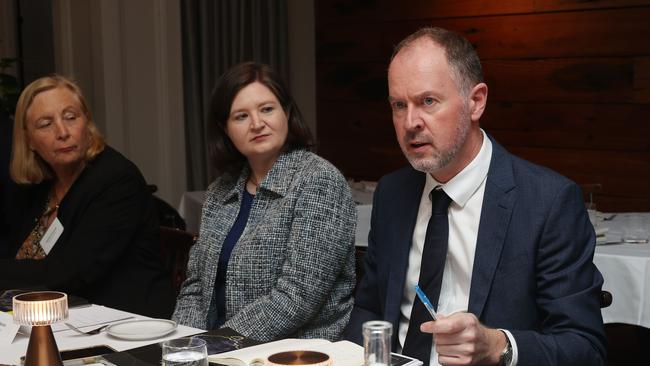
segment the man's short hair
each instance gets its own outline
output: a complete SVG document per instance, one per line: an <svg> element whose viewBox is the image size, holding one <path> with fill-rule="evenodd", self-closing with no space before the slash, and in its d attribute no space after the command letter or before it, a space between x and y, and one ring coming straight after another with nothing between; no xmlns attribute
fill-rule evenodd
<svg viewBox="0 0 650 366"><path fill-rule="evenodd" d="M401 50L410 46L413 42L422 38L427 38L444 49L449 64L453 73L452 77L457 84L460 91L465 95L477 84L483 82L483 75L480 60L472 44L465 38L458 33L437 27L424 27L408 36L395 46L391 59L391 62Z"/></svg>

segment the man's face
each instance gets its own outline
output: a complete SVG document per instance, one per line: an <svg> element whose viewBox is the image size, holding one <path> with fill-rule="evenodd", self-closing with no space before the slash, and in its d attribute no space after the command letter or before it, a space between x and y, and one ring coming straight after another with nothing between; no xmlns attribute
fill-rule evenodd
<svg viewBox="0 0 650 366"><path fill-rule="evenodd" d="M435 174L455 161L460 150L464 147L472 125L469 107L469 98L461 93L456 82L452 78L452 71L448 64L444 49L423 37L400 51L390 64L388 72L389 96L394 126L400 147L412 166L418 171Z"/></svg>

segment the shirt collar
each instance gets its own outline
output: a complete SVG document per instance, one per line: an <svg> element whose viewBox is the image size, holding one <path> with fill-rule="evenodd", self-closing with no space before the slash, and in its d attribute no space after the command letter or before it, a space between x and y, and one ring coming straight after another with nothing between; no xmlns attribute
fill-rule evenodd
<svg viewBox="0 0 650 366"><path fill-rule="evenodd" d="M483 130L481 129L483 136L483 140L481 148L475 158L462 170L445 184L437 182L430 174L426 174L425 193L436 187L441 186L444 191L458 206L463 207L466 203L481 185L486 178L489 170L492 151L492 143Z"/></svg>
<svg viewBox="0 0 650 366"><path fill-rule="evenodd" d="M286 196L295 172L300 168L300 163L305 160L305 156L308 152L302 149L282 153L278 158L268 173L258 186L258 194L267 191L280 196ZM247 163L243 168L236 182L223 198L224 203L232 199L239 199L245 187L246 182L250 174L250 168Z"/></svg>

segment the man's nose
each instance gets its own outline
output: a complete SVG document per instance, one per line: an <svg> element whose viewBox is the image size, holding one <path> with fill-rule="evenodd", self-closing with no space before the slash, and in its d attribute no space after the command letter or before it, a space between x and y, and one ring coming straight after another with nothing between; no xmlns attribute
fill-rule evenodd
<svg viewBox="0 0 650 366"><path fill-rule="evenodd" d="M421 129L423 125L423 122L416 108L412 106L408 106L405 117L405 128L409 130L414 130Z"/></svg>

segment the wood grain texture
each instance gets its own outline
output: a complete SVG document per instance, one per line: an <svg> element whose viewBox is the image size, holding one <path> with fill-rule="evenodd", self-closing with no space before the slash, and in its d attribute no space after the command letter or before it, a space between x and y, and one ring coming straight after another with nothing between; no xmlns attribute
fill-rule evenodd
<svg viewBox="0 0 650 366"><path fill-rule="evenodd" d="M481 57L489 90L488 105L480 125L513 154L555 170L580 184L599 183L604 187L597 195L598 208L607 211L650 211L650 93L650 0L537 0L507 1L448 0L399 2L387 0L362 0L358 1L316 1L318 151L351 178L373 180L406 164L395 138L390 109L387 102L388 90L386 72L393 45L421 26L435 25L458 31L473 43Z"/></svg>
<svg viewBox="0 0 650 366"><path fill-rule="evenodd" d="M650 57L642 58L589 58L518 60L489 60L483 62L484 77L489 89L490 101L598 103L650 103ZM355 100L387 100L388 95L387 72L388 62L348 63L317 63L317 79L320 99Z"/></svg>
<svg viewBox="0 0 650 366"><path fill-rule="evenodd" d="M506 146L517 147L545 147L565 149L579 149L650 152L650 123L645 116L650 116L650 104L629 105L623 104L569 104L492 102L488 98L488 106L479 124L490 134L498 134L500 143ZM375 147L397 145L392 122L391 111L387 102L380 101L354 102L324 100L319 103L318 116L318 135L322 145L336 143Z"/></svg>
<svg viewBox="0 0 650 366"><path fill-rule="evenodd" d="M315 6L317 26L355 22L376 21L394 21L397 13L401 20L428 19L436 19L458 17L472 17L494 15L535 13L574 10L620 8L625 8L650 5L650 0L510 0L488 1L464 0L411 0L407 1L345 0L316 0Z"/></svg>
<svg viewBox="0 0 650 366"><path fill-rule="evenodd" d="M407 35L424 26L437 26L457 31L469 39L475 47L482 60L497 59L576 57L600 57L649 55L647 36L650 31L650 6L645 7L590 11L562 12L513 15L497 15L482 17L471 17L411 20L387 22L377 22L363 21L322 26L317 29L316 40L317 62L338 60L355 61L385 61L390 57L394 45Z"/></svg>

